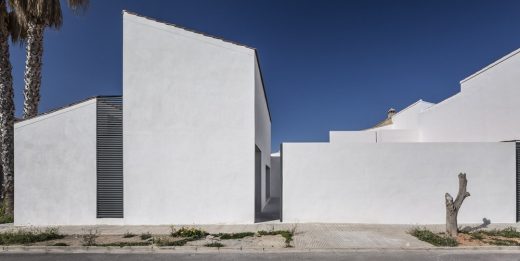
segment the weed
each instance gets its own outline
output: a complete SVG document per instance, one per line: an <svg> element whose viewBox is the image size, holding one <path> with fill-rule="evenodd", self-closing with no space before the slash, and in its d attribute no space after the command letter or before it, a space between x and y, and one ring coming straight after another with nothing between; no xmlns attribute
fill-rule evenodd
<svg viewBox="0 0 520 261"><path fill-rule="evenodd" d="M60 234L59 233L57 228L48 228L42 232L42 231L37 229L31 230L22 230L22 229L15 231L11 231L0 233L0 245L23 244L28 244L36 242L47 241L49 240L60 239L65 236Z"/></svg>
<svg viewBox="0 0 520 261"><path fill-rule="evenodd" d="M241 239L247 237L253 236L256 234L253 232L243 232L239 233L223 233L213 234L213 236L218 237L223 240L232 239Z"/></svg>
<svg viewBox="0 0 520 261"><path fill-rule="evenodd" d="M496 239L491 240L486 242L493 245L502 246L520 246L520 242L519 242L512 240Z"/></svg>
<svg viewBox="0 0 520 261"><path fill-rule="evenodd" d="M453 238L449 236L436 234L430 231L425 228L413 228L409 233L419 239L419 240L427 242L435 246L448 246L453 247L458 245L458 242Z"/></svg>
<svg viewBox="0 0 520 261"><path fill-rule="evenodd" d="M485 236L481 233L479 232L476 232L468 234L470 235L471 239L478 240L482 240L484 237Z"/></svg>
<svg viewBox="0 0 520 261"><path fill-rule="evenodd" d="M172 225L171 230L171 234L169 234L173 237L177 237L188 238L192 240L200 239L204 237L209 234L203 230L197 228L193 228L183 227L178 230L176 230Z"/></svg>
<svg viewBox="0 0 520 261"><path fill-rule="evenodd" d="M155 240L154 238L154 243L158 246L184 246L190 240L186 239L176 240L171 240L167 238L156 238Z"/></svg>
<svg viewBox="0 0 520 261"><path fill-rule="evenodd" d="M96 245L96 240L99 236L98 231L95 229L88 229L86 234L82 235L82 239L84 247L85 246L92 246Z"/></svg>
<svg viewBox="0 0 520 261"><path fill-rule="evenodd" d="M142 233L140 236L141 239L143 240L147 240L153 237L152 236L149 232L145 233Z"/></svg>
<svg viewBox="0 0 520 261"><path fill-rule="evenodd" d="M258 231L258 234L262 236L267 235L281 235L285 240L286 247L293 247L289 244L293 241L293 237L295 229L294 227L293 229L289 230L282 230L264 231Z"/></svg>
<svg viewBox="0 0 520 261"><path fill-rule="evenodd" d="M203 246L210 247L216 247L218 248L223 247L225 246L221 243L217 242L211 242L213 243L208 243Z"/></svg>
<svg viewBox="0 0 520 261"><path fill-rule="evenodd" d="M94 246L110 247L111 246L119 247L138 246L147 246L152 244L152 242L147 241L145 242L117 242L101 244L95 244Z"/></svg>
<svg viewBox="0 0 520 261"><path fill-rule="evenodd" d="M509 238L520 238L520 231L517 231L516 228L513 227L509 227L501 230L493 229L495 230L483 231L479 231L482 233L489 236L499 236Z"/></svg>
<svg viewBox="0 0 520 261"><path fill-rule="evenodd" d="M138 235L128 232L126 232L123 236L123 238L131 238L136 236Z"/></svg>

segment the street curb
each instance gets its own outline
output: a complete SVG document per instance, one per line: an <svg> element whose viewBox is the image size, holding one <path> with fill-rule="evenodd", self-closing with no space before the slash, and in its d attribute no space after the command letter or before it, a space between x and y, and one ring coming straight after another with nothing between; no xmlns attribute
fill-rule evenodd
<svg viewBox="0 0 520 261"><path fill-rule="evenodd" d="M215 249L204 247L158 247L154 246L146 247L77 247L64 246L62 247L52 246L2 246L0 249L0 254L15 253L32 253L36 254L49 253L61 253L65 254L84 253L91 253L95 254L99 253L106 254L126 254L133 253L140 254L147 253L151 254L170 253L258 253L289 253L332 252L353 252L376 251L386 252L397 251L465 251L481 251L520 252L520 247L512 246L493 246L471 247L418 247L396 248L304 248L228 248L224 247Z"/></svg>

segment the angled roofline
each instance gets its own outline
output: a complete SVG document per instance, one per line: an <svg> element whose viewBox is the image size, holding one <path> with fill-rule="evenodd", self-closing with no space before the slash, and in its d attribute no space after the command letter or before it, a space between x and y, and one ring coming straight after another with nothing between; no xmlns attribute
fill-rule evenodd
<svg viewBox="0 0 520 261"><path fill-rule="evenodd" d="M420 103L427 103L432 105L429 107L436 105L436 104L431 102L425 101L421 99L419 99L419 100L411 104L403 109L399 111L395 114L393 115L395 116L411 108Z"/></svg>
<svg viewBox="0 0 520 261"><path fill-rule="evenodd" d="M101 95L99 96L92 96L66 105L55 108L43 113L41 113L33 117L25 119L18 119L15 123L15 124L22 123L39 118L39 117L46 116L53 113L81 104L89 101L99 99L97 98L114 97L122 97L122 95Z"/></svg>
<svg viewBox="0 0 520 261"><path fill-rule="evenodd" d="M471 79L477 76L494 67L505 61L518 54L519 52L520 54L520 48L519 48L506 55L487 66L471 75L460 81L460 84L462 84Z"/></svg>
<svg viewBox="0 0 520 261"><path fill-rule="evenodd" d="M225 39L224 38L212 35L191 29L172 23L145 16L136 13L128 10L123 10L122 13L125 14L125 13L139 17L159 23L171 26L193 33L201 35L206 37L215 39L220 40L224 42L243 47L254 51L255 58L258 65L265 100L268 111L269 117L270 122L272 122L271 113L264 82L260 62L260 60L257 49L246 45Z"/></svg>

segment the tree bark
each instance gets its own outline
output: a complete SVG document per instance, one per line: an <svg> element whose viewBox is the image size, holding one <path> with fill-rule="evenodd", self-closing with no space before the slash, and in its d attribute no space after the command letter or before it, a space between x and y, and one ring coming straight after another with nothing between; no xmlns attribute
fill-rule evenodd
<svg viewBox="0 0 520 261"><path fill-rule="evenodd" d="M14 108L12 78L12 67L9 59L9 55L7 19L7 8L5 0L0 0L0 143L1 147L0 156L4 178L3 181L3 194L5 214L13 216L14 212L14 128Z"/></svg>
<svg viewBox="0 0 520 261"><path fill-rule="evenodd" d="M44 26L33 22L34 21L29 21L28 25L27 34L26 63L24 77L25 86L24 91L24 106L23 115L24 119L30 118L36 116L38 112L38 108L40 97L41 76L43 52L43 42Z"/></svg>
<svg viewBox="0 0 520 261"><path fill-rule="evenodd" d="M465 172L458 175L459 183L459 188L457 196L455 200L453 200L453 197L448 193L445 194L446 212L446 233L455 238L458 234L458 227L457 220L458 212L465 198L470 196L470 193L466 191L467 187L467 181Z"/></svg>

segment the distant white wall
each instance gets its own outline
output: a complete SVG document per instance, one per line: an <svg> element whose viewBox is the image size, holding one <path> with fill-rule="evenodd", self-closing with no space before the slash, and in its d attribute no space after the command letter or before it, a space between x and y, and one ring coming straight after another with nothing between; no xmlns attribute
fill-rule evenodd
<svg viewBox="0 0 520 261"><path fill-rule="evenodd" d="M375 143L376 141L377 136L375 131L366 130L368 131L330 131L329 134L329 139L331 143L343 144L348 143Z"/></svg>
<svg viewBox="0 0 520 261"><path fill-rule="evenodd" d="M516 200L515 159L515 143L384 143L372 144L352 143L348 144L308 143L283 143L283 222L330 222L420 224L440 224L445 222L444 192L448 192L455 196L458 189L457 173L466 171L468 179L468 191L472 194L464 203L459 214L459 223L479 223L485 217L496 223L515 223Z"/></svg>
<svg viewBox="0 0 520 261"><path fill-rule="evenodd" d="M15 225L79 225L103 223L107 220L96 220L96 100L92 99L64 109L15 124L15 199Z"/></svg>
<svg viewBox="0 0 520 261"><path fill-rule="evenodd" d="M352 131L329 131L329 137L330 143L338 144L363 143L372 143L395 142L417 142L419 139L419 131L415 129L378 129L376 130Z"/></svg>
<svg viewBox="0 0 520 261"><path fill-rule="evenodd" d="M404 109L400 111L392 117L393 124L390 125L392 129L415 129L415 130L419 128L419 119L422 112L435 104L427 102L420 100Z"/></svg>
<svg viewBox="0 0 520 261"><path fill-rule="evenodd" d="M125 224L167 224L220 223L250 223L254 221L255 107L255 57L254 50L130 14L123 13L123 84L124 118L123 122L124 146L124 188ZM258 135L262 146L265 138Z"/></svg>
<svg viewBox="0 0 520 261"><path fill-rule="evenodd" d="M255 144L258 146L262 153L261 182L261 194L262 208L265 207L267 201L266 192L266 167L271 167L270 159L271 151L271 122L262 80L262 77L257 59L255 58L255 133Z"/></svg>
<svg viewBox="0 0 520 261"><path fill-rule="evenodd" d="M514 115L520 115L520 108L518 100L520 96L520 72L520 49L461 82L461 92L424 111L420 117L420 127L422 134L422 141L428 142L445 141L495 141L516 140L520 139L520 121L514 120Z"/></svg>

